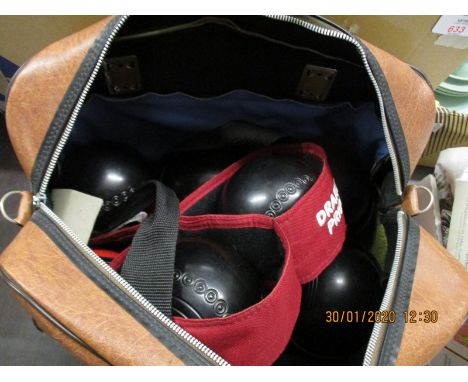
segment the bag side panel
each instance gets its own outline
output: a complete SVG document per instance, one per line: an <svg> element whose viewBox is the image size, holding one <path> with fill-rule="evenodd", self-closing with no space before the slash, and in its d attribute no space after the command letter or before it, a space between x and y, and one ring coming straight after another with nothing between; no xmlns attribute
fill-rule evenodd
<svg viewBox="0 0 468 382"><path fill-rule="evenodd" d="M31 220L1 255L0 260L0 267L29 297L58 322L97 353L102 358L115 365L180 365L184 363L172 353L125 310L76 267L47 235Z"/></svg>
<svg viewBox="0 0 468 382"><path fill-rule="evenodd" d="M417 321L416 323L406 323L399 353L396 361L396 365L423 365L432 359L452 338L463 323L468 312L468 273L460 263L451 255L424 229L420 228L420 241L415 276L408 311L424 312L426 310L434 310L438 312L438 323L426 323Z"/></svg>

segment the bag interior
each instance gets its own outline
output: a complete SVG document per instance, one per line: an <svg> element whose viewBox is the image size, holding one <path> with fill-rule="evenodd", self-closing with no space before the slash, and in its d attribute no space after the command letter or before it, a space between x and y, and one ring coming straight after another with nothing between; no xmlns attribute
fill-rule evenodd
<svg viewBox="0 0 468 382"><path fill-rule="evenodd" d="M339 190L348 227L347 241L363 248L374 255L387 276L396 249L393 235L389 235L378 211L378 179L382 178L382 171L390 172L392 167L381 165L388 163L388 151L384 136L380 112L374 89L357 49L348 42L317 34L297 25L264 17L241 16L217 17L185 16L157 17L136 16L130 18L117 35L106 56L107 63L118 57L133 56L138 68L138 85L134 90L118 94L112 91L105 65L100 70L80 112L61 158L78 147L104 142L127 147L136 151L150 164L155 178L161 176L161 170L176 150L189 147L196 140L202 149L237 140L250 140L263 145L279 142L313 142L322 146L325 150ZM336 76L325 99L318 101L305 97L300 90L301 81L310 65L336 70ZM278 364L317 364L317 360L290 351ZM366 349L362 348L360 352L349 357L349 364L361 364ZM237 129L236 123L247 124L256 128ZM371 220L371 229L361 230ZM195 139L205 135L212 138Z"/></svg>

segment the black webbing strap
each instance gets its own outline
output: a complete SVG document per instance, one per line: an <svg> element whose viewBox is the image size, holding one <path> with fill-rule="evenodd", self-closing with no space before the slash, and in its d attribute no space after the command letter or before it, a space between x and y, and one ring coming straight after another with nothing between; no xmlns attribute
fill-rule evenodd
<svg viewBox="0 0 468 382"><path fill-rule="evenodd" d="M155 212L147 217L140 228L136 233L132 241L131 247L121 271L121 275L152 304L167 316L171 318L174 264L179 222L179 202L174 192L158 181L154 181L156 195Z"/></svg>

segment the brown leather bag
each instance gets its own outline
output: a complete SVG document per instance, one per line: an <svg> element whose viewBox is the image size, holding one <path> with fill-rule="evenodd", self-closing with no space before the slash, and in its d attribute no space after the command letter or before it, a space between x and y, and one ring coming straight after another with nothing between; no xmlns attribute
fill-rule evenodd
<svg viewBox="0 0 468 382"><path fill-rule="evenodd" d="M87 247L79 243L74 235L46 205L47 185L57 160L88 96L104 83L102 65L104 56L131 56L133 43L147 42L149 50L153 36L189 38L193 29L179 26L207 26L217 31L227 27L242 35L252 43L276 44L303 52L314 52L345 63L367 77L358 83L352 73L338 73L342 85L349 93L340 97L357 97L365 87L381 119L390 155L382 170L379 186L381 210L389 214L394 226L392 242L394 246L392 269L382 307L397 312L396 323L376 323L363 361L364 365L419 365L428 362L457 332L468 312L468 275L464 268L440 245L411 219L412 203L403 204L405 186L420 157L431 134L435 116L434 95L426 80L412 68L386 52L358 39L321 18L277 16L273 18L245 17L202 18L198 17L109 17L46 48L24 64L13 80L7 97L6 120L11 141L25 174L32 180L33 204L30 199L23 202L22 210L34 210L31 219L23 212L19 221L24 227L0 258L0 274L13 289L20 302L42 328L87 364L106 365L224 365L230 361L223 359L161 314L112 271ZM403 312L438 311L437 323L405 323ZM162 61L166 55L184 61L184 50L157 51L153 52ZM272 78L272 69L256 75L268 79L261 84L284 81L284 77ZM203 62L186 62L187 72L177 73L187 82L191 81L189 66L203 65ZM175 84L165 92L179 91L177 78L172 78ZM235 67L230 67L230 75L237 81ZM199 43L194 36L189 44ZM142 82L148 79L142 71ZM317 96L312 87L310 96ZM196 36L215 36L202 33ZM281 67L272 62L272 68Z"/></svg>

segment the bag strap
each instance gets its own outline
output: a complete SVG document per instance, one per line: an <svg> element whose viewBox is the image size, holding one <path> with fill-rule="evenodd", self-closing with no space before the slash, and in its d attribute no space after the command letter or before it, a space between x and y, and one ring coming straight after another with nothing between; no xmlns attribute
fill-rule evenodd
<svg viewBox="0 0 468 382"><path fill-rule="evenodd" d="M172 306L173 278L174 273L175 253L179 224L179 202L174 192L169 188L157 181L151 181L155 186L156 195L154 212L147 217L133 238L130 250L121 271L121 275L150 302L164 314L171 318Z"/></svg>

